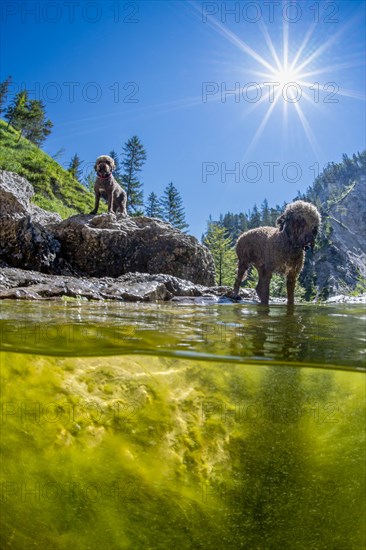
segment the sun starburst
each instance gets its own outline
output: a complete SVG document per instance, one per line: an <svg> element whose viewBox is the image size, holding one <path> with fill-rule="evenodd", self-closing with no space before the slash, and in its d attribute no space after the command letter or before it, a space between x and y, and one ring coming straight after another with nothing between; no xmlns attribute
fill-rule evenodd
<svg viewBox="0 0 366 550"><path fill-rule="evenodd" d="M262 55L217 19L212 18L207 22L218 33L240 50L247 58L251 58L255 65L248 69L246 64L246 72L256 76L260 81L257 86L261 89L260 99L251 105L246 111L247 115L264 103L269 104L246 152L247 156L257 143L264 131L275 109L282 104L284 127L288 122L290 109L294 116L297 116L309 143L315 153L319 155L319 147L304 110L311 103L314 108L320 109L319 94L329 92L329 88L319 86L319 80L328 74L328 82L333 79L333 74L341 68L355 66L360 64L360 59L343 60L339 63L331 65L325 62L324 54L353 24L352 19L329 38L315 47L311 42L316 26L313 22L306 31L302 43L292 57L289 52L294 50L291 43L288 23L284 19L282 31L282 45L274 45L268 29L262 20L258 23L269 53L267 56ZM356 91L337 88L333 89L337 94L359 99L365 99L363 95ZM323 63L321 68L315 64L321 59Z"/></svg>

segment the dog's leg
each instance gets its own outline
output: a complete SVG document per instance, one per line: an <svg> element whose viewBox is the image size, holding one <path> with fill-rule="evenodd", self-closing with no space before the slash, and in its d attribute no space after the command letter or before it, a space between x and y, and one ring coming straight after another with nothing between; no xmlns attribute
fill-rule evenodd
<svg viewBox="0 0 366 550"><path fill-rule="evenodd" d="M122 215L123 217L127 217L127 194L124 194L122 198L121 205L120 204Z"/></svg>
<svg viewBox="0 0 366 550"><path fill-rule="evenodd" d="M240 285L243 279L245 278L248 267L248 264L243 262L239 261L237 275L234 286L233 293L233 298L234 298L238 297Z"/></svg>
<svg viewBox="0 0 366 550"><path fill-rule="evenodd" d="M122 217L126 217L127 213L126 212L126 196L121 194L115 202L116 204L114 210L117 215L117 211L120 210L121 214Z"/></svg>
<svg viewBox="0 0 366 550"><path fill-rule="evenodd" d="M113 211L113 192L110 192L108 198L108 213L112 213Z"/></svg>
<svg viewBox="0 0 366 550"><path fill-rule="evenodd" d="M258 296L262 305L268 305L269 301L269 289L272 273L266 272L264 268L258 269L259 280L256 289Z"/></svg>
<svg viewBox="0 0 366 550"><path fill-rule="evenodd" d="M294 294L297 275L297 273L295 272L290 272L287 276L287 282L286 280L287 290L287 302L290 306L294 304Z"/></svg>
<svg viewBox="0 0 366 550"><path fill-rule="evenodd" d="M94 209L89 213L92 215L93 215L97 214L99 206L100 196L100 195L99 191L95 191L95 204Z"/></svg>

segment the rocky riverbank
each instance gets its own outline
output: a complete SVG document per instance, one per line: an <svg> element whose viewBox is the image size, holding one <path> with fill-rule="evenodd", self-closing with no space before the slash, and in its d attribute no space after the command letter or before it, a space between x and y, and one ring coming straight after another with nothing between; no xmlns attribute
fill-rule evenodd
<svg viewBox="0 0 366 550"><path fill-rule="evenodd" d="M0 272L0 299L21 299L25 300L58 299L64 297L93 300L108 300L136 302L151 302L159 300L163 301L172 300L184 297L189 301L194 301L199 298L204 298L208 301L217 301L232 290L227 287L208 287L201 285L197 285L189 281L165 274L154 275L143 273L129 273L116 278L108 277L92 278L44 274L39 272L14 268L3 267ZM254 290L246 294L254 299Z"/></svg>
<svg viewBox="0 0 366 550"><path fill-rule="evenodd" d="M159 219L143 217L123 218L107 214L95 216L84 214L75 215L63 221L58 214L46 211L31 203L34 192L32 185L24 178L16 174L4 171L0 175L0 220L1 228L0 251L0 299L15 299L32 300L70 298L76 299L148 302L169 300L196 303L229 302L232 291L229 287L214 286L215 274L214 264L210 251L195 238L185 234ZM327 303L366 303L366 296L337 295L328 299ZM243 300L256 303L258 299L253 289L241 290ZM271 304L284 304L286 299L272 298Z"/></svg>
<svg viewBox="0 0 366 550"><path fill-rule="evenodd" d="M172 300L182 298L193 301L204 298L209 301L217 301L226 294L230 294L231 288L213 286L215 278L214 262L208 249L195 238L185 234L159 219L143 217L123 218L108 214L96 215L79 214L62 221L59 215L43 210L30 202L34 193L32 185L25 179L16 174L3 171L0 175L0 212L1 234L0 259L0 298L32 300L69 298L95 300L140 301L144 302ZM246 296L254 298L256 292L250 291Z"/></svg>
<svg viewBox="0 0 366 550"><path fill-rule="evenodd" d="M6 267L1 267L0 272L0 299L41 300L60 299L103 300L135 302L171 301L181 303L208 304L213 303L230 303L231 288L219 286L208 287L201 285L196 285L188 281L164 274L154 275L143 273L131 273L115 278L109 277L95 278L78 277L44 274L39 272ZM353 296L339 295L328 299L325 303L366 303L366 294L359 296ZM256 303L258 300L254 289L241 290L243 303ZM272 298L270 304L286 304L286 298Z"/></svg>

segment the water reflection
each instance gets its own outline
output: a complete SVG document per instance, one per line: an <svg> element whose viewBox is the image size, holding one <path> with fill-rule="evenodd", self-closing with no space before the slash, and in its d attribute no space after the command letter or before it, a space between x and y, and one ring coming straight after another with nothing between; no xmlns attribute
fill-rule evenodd
<svg viewBox="0 0 366 550"><path fill-rule="evenodd" d="M236 361L264 363L309 364L324 368L350 368L365 369L365 328L364 307L359 305L313 306L269 306L212 305L203 307L187 305L101 304L52 304L48 302L32 304L2 302L1 340L3 348L31 353L47 353L76 356L109 355L129 353L187 356L198 356L214 360L219 357L228 361Z"/></svg>

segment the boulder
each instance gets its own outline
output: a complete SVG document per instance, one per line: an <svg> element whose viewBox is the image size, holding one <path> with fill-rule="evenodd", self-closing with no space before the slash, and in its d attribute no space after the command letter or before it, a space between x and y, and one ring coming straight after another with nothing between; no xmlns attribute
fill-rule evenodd
<svg viewBox="0 0 366 550"><path fill-rule="evenodd" d="M0 175L1 226L0 259L4 264L13 267L61 275L75 275L81 277L117 277L132 272L170 275L202 285L210 286L214 284L214 263L211 253L193 237L183 233L169 224L158 219L145 217L127 218L118 217L114 214L104 214L96 216L79 214L62 221L59 215L45 211L30 202L34 192L32 185L24 178L16 174L3 171Z"/></svg>
<svg viewBox="0 0 366 550"><path fill-rule="evenodd" d="M113 214L103 214L98 216L84 215L77 215L52 226L52 231L61 244L61 255L76 274L97 277L116 277L131 272L158 274L167 274L199 284L210 286L214 284L214 264L211 253L193 237L183 233L170 224L154 218L140 217L117 217Z"/></svg>
<svg viewBox="0 0 366 550"><path fill-rule="evenodd" d="M60 249L60 244L46 226L50 223L61 221L61 217L57 214L51 213L31 204L30 200L34 194L33 187L25 178L13 173L1 171L0 176L0 259L11 266L37 270L44 272L58 272L58 256Z"/></svg>

